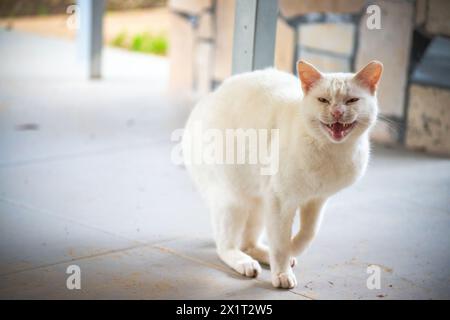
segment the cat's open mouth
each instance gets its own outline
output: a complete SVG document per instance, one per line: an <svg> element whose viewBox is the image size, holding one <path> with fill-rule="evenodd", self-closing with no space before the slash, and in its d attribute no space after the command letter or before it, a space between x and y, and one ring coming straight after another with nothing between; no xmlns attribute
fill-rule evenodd
<svg viewBox="0 0 450 320"><path fill-rule="evenodd" d="M342 140L354 127L356 123L356 121L355 121L351 123L345 123L337 122L330 124L328 124L321 122L322 125L326 130L333 140L338 141Z"/></svg>

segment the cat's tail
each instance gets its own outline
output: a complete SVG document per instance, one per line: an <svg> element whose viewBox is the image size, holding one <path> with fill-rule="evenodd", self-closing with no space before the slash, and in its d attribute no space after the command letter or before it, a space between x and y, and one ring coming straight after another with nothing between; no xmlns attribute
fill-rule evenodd
<svg viewBox="0 0 450 320"><path fill-rule="evenodd" d="M293 257L298 256L302 254L309 246L315 236L314 233L308 232L304 229L300 229L296 235L292 238L291 243L291 250Z"/></svg>
<svg viewBox="0 0 450 320"><path fill-rule="evenodd" d="M297 234L292 238L291 243L291 251L294 256L297 256L301 254L308 248L312 241L315 237L320 227L323 215L321 213L323 210L326 203L326 199L319 199L309 202L300 208L300 225L301 227Z"/></svg>

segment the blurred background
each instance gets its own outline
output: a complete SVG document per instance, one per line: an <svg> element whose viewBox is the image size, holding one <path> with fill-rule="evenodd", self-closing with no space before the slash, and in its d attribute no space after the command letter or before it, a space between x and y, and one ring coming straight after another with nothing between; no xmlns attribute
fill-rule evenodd
<svg viewBox="0 0 450 320"><path fill-rule="evenodd" d="M217 259L212 242L207 211L182 168L171 163L170 155L176 142L170 139L174 129L181 128L194 104L233 73L233 56L237 0L33 0L0 0L0 284L0 298L248 298L318 299L450 298L450 257L448 252L450 221L450 2L445 0L279 0L276 24L273 64L279 69L295 74L295 63L301 57L325 72L353 72L374 59L382 61L385 67L379 91L380 117L371 137L375 143L373 160L368 173L361 183L337 196L330 208L334 212L325 219L323 230L298 270L301 284L293 293L272 291L266 273L260 281L243 281ZM86 275L83 290L67 290L65 268L72 263L79 264ZM383 289L372 291L366 288L366 267L372 264L382 266ZM380 29L368 28L367 21L374 11L367 9L374 4L380 15Z"/></svg>
<svg viewBox="0 0 450 320"><path fill-rule="evenodd" d="M278 68L295 74L295 62L300 58L307 60L326 72L353 72L374 58L382 61L386 66L379 95L382 116L374 133L374 140L387 145L399 144L411 149L450 156L448 92L450 81L447 75L449 68L450 4L444 0L390 1L341 0L329 1L303 1L281 0L279 4L274 64ZM171 66L168 86L172 90L193 95L197 99L213 89L231 74L235 1L225 0L206 1L198 0L160 0L122 1L108 0L104 14L103 41L105 45L166 57ZM0 25L7 30L14 30L69 39L75 39L77 28L67 28L68 9L75 1L40 0L36 1L18 0L3 0L0 4ZM366 8L371 4L377 4L381 10L383 27L379 30L369 30L366 26Z"/></svg>

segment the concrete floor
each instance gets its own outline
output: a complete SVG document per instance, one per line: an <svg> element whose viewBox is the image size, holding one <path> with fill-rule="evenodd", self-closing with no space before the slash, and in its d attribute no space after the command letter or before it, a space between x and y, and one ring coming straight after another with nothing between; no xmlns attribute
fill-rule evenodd
<svg viewBox="0 0 450 320"><path fill-rule="evenodd" d="M319 235L309 251L300 258L296 271L300 286L290 291L272 289L267 268L258 280L246 279L236 274L219 261L215 253L206 210L183 169L172 164L169 157L173 146L169 139L172 129L182 127L187 110L169 100L165 93L168 71L167 60L109 49L105 53L105 80L92 82L84 81L75 58L74 43L0 30L0 299L34 298L153 299L157 298L250 299L423 299L450 298L450 160L376 147L368 173L360 183L342 192L331 201ZM375 264L381 267L381 289L370 290L366 287L367 265ZM81 290L66 289L67 267L74 264L81 268Z"/></svg>

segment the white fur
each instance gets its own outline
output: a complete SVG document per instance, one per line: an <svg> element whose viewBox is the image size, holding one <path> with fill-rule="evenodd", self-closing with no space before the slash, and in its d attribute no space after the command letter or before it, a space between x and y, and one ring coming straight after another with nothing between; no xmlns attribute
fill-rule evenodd
<svg viewBox="0 0 450 320"><path fill-rule="evenodd" d="M225 81L216 91L199 102L192 112L186 126L185 136L190 133L194 122L200 121L204 129L211 128L222 130L230 128L280 129L279 172L271 176L260 175L259 165L240 165L188 164L187 168L211 211L213 228L219 257L232 268L243 275L251 277L257 276L261 270L259 262L271 265L272 282L275 287L292 288L297 284L292 268L295 263L293 256L298 255L306 249L318 231L324 206L329 197L353 183L364 174L368 162L369 148L368 130L374 122L377 114L377 103L375 95L354 80L354 74L324 74L311 90L303 97L299 80L292 75L272 69L268 69L234 76ZM329 118L329 107L320 103L316 98L326 96L333 104L340 103L350 96L358 96L360 100L347 108L344 118L357 119L358 124L341 143L334 142L320 125L318 119L325 121ZM291 233L293 219L298 208L301 214L301 230L293 237ZM265 228L269 247L260 243L260 235ZM182 147L186 148L185 138Z"/></svg>

